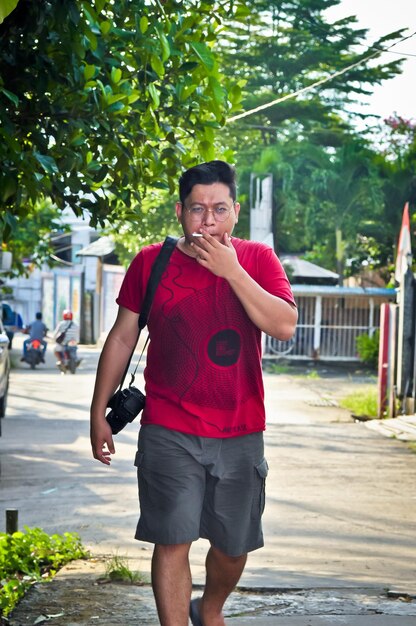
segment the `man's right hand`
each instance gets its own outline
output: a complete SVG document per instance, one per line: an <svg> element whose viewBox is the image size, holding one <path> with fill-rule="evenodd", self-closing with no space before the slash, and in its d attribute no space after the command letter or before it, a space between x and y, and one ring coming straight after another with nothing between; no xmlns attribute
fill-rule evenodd
<svg viewBox="0 0 416 626"><path fill-rule="evenodd" d="M91 419L91 427L90 434L93 457L97 460L106 465L111 465L111 455L115 453L115 448L113 440L111 428L105 418L100 418L99 420L95 419Z"/></svg>

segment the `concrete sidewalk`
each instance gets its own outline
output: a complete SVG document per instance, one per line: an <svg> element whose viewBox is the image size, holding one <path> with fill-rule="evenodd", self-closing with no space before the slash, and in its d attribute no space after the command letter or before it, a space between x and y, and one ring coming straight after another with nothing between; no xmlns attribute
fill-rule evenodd
<svg viewBox="0 0 416 626"><path fill-rule="evenodd" d="M267 483L267 503L264 518L265 548L251 554L239 589L226 604L226 624L308 626L347 624L354 626L416 626L415 580L416 546L416 456L405 442L389 438L354 421L347 412L336 405L338 399L375 381L362 376L319 369L319 377L308 376L308 372L265 376L268 423L265 441L270 471ZM103 574L103 559L115 554L126 555L131 569L139 569L148 579L150 570L151 546L133 539L138 510L135 471L132 464L136 448L137 424L131 424L116 437L117 453L110 469L92 461L88 437L88 413L98 352L87 347L79 349L84 362L75 376L61 376L53 365L53 356L49 353L46 365L31 371L21 363L12 373L8 415L3 422L3 435L0 441L1 457L0 500L2 507L19 509L19 526L42 527L47 533L76 531L97 559L92 562L68 564L49 585L36 586L14 613L10 625L32 624L42 615L55 626L78 626L97 623L107 626L158 625L150 587L97 584ZM206 541L195 542L190 555L196 596L203 584ZM4 530L4 517L0 521L0 530Z"/></svg>

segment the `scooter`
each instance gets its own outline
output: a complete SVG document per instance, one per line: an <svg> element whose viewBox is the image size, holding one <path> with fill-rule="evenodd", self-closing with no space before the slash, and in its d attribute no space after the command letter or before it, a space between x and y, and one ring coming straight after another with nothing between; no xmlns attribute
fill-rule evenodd
<svg viewBox="0 0 416 626"><path fill-rule="evenodd" d="M75 374L76 370L82 360L77 358L77 343L75 340L71 340L63 345L64 349L61 354L61 359L57 365L61 372L65 374L69 371L71 374Z"/></svg>
<svg viewBox="0 0 416 626"><path fill-rule="evenodd" d="M21 360L29 364L31 369L35 369L36 366L44 362L43 349L43 345L38 339L34 339L27 345L26 354Z"/></svg>

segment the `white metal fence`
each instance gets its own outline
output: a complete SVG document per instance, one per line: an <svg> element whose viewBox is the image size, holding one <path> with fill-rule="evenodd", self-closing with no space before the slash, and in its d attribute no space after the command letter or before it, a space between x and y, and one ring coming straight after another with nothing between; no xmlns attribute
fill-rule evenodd
<svg viewBox="0 0 416 626"><path fill-rule="evenodd" d="M263 356L266 359L277 359L283 357L290 359L315 359L333 361L354 361L359 360L355 341L359 335L366 334L372 335L380 324L380 306L383 302L394 301L396 297L395 289L330 287L294 285L293 289L298 307L299 315L297 329L293 338L287 342L281 342L269 336L265 337Z"/></svg>

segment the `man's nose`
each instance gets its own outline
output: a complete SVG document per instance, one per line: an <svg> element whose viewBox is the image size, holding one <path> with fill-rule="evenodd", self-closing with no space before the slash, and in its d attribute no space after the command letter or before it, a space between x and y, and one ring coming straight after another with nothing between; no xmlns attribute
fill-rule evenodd
<svg viewBox="0 0 416 626"><path fill-rule="evenodd" d="M205 209L203 217L203 223L206 224L213 224L215 221L215 214L213 209Z"/></svg>

